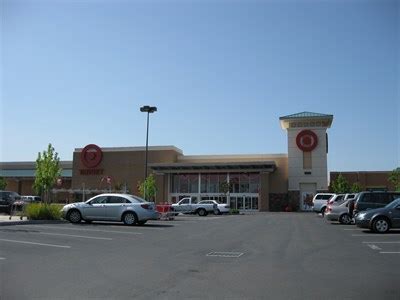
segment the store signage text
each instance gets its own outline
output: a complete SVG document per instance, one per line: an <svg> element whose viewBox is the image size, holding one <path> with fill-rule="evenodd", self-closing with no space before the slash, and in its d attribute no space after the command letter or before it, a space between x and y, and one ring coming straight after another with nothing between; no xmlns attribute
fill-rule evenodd
<svg viewBox="0 0 400 300"><path fill-rule="evenodd" d="M103 175L104 171L103 169L96 169L97 166L101 163L103 154L102 155L102 151L100 147L94 144L90 144L86 146L85 146L82 151L80 155L80 158L83 165L84 166L89 169L80 169L80 175Z"/></svg>
<svg viewBox="0 0 400 300"><path fill-rule="evenodd" d="M104 169L80 169L79 172L80 170L80 175L103 175L104 171Z"/></svg>

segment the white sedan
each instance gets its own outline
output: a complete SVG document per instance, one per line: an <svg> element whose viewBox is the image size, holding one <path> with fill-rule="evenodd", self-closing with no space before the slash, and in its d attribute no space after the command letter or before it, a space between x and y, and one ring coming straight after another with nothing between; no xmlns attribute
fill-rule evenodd
<svg viewBox="0 0 400 300"><path fill-rule="evenodd" d="M220 203L215 200L203 200L198 203L199 204L216 204L217 206L217 211L216 209L217 214L229 213L230 210L230 206L228 204L224 203Z"/></svg>

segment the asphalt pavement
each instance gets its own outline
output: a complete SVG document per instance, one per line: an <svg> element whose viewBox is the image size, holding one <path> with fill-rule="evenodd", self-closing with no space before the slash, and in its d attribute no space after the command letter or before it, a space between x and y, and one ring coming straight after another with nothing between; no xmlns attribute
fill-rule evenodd
<svg viewBox="0 0 400 300"><path fill-rule="evenodd" d="M154 221L142 226L126 226L117 223L69 224L33 224L0 226L0 299L230 299L400 299L400 230L384 235L376 235L351 226L331 224L313 213L258 213L250 215L226 216L178 216L175 221Z"/></svg>

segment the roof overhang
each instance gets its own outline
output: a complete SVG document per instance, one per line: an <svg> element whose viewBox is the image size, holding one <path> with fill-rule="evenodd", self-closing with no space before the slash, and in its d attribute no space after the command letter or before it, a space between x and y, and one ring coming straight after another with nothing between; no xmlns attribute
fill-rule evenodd
<svg viewBox="0 0 400 300"><path fill-rule="evenodd" d="M258 162L230 162L198 163L157 163L149 164L150 168L158 173L170 173L193 172L201 172L205 171L210 172L222 172L226 171L233 172L271 172L275 171L276 167L275 162L271 161L262 161Z"/></svg>
<svg viewBox="0 0 400 300"><path fill-rule="evenodd" d="M299 113L285 116L279 118L282 129L297 128L306 127L315 127L330 128L332 124L333 120L333 115L308 112Z"/></svg>

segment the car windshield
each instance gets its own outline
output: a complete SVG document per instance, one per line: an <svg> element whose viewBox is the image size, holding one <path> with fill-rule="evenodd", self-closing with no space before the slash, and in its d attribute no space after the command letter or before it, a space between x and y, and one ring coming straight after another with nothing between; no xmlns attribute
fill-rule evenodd
<svg viewBox="0 0 400 300"><path fill-rule="evenodd" d="M400 198L398 198L396 199L390 203L386 205L386 208L394 208L398 206L399 204L400 206Z"/></svg>

